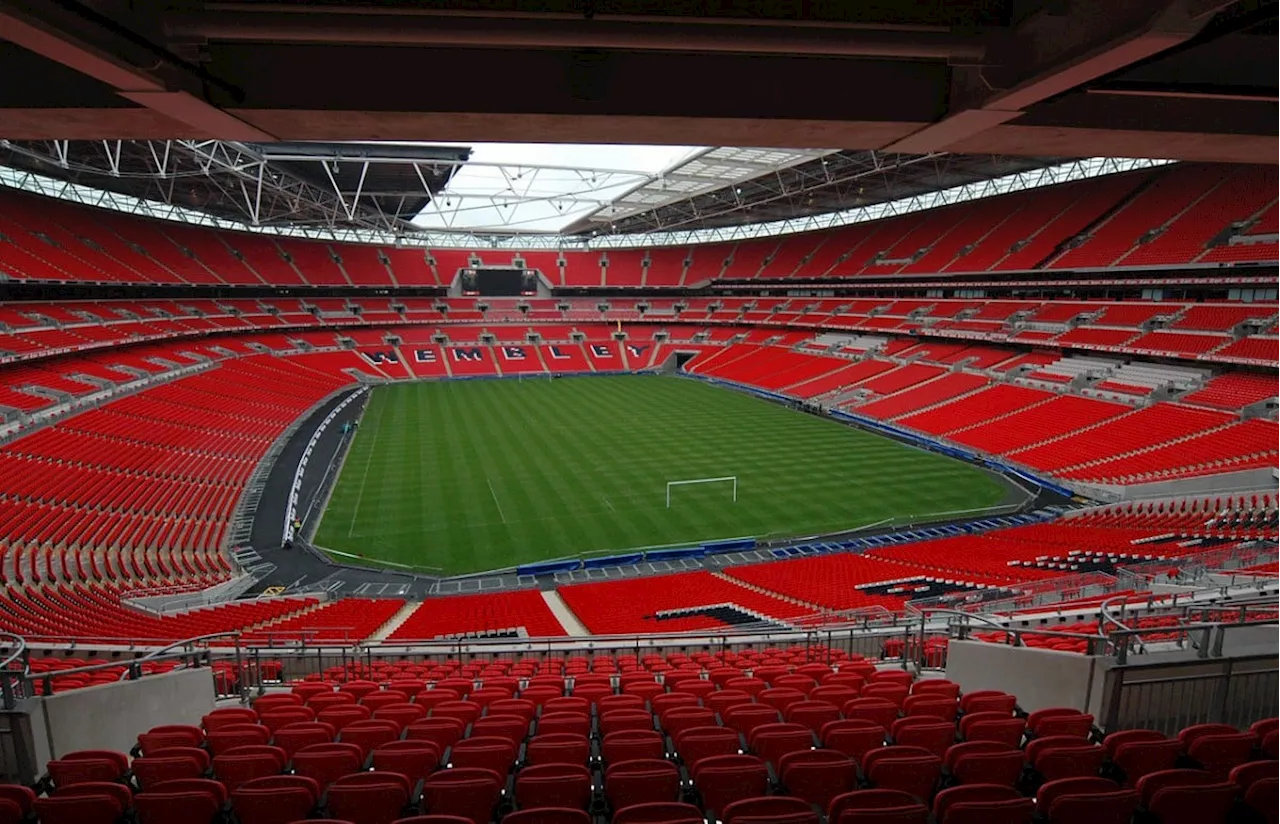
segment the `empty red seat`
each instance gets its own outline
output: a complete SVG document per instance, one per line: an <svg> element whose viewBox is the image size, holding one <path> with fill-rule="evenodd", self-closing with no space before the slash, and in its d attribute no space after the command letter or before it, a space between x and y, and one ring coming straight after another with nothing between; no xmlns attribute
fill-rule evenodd
<svg viewBox="0 0 1280 824"><path fill-rule="evenodd" d="M315 744L331 743L337 733L330 724L319 722L295 722L276 731L271 740L274 745L283 749L290 758L300 749Z"/></svg>
<svg viewBox="0 0 1280 824"><path fill-rule="evenodd" d="M886 729L872 721L860 719L844 719L826 724L820 732L819 737L823 747L838 751L860 762L863 753L885 745Z"/></svg>
<svg viewBox="0 0 1280 824"><path fill-rule="evenodd" d="M309 707L289 705L272 709L264 710L258 717L258 722L267 727L273 734L287 726L297 723L315 721L315 711ZM218 732L232 725L228 724L220 724L208 731L212 732ZM241 720L233 723L254 723Z"/></svg>
<svg viewBox="0 0 1280 824"><path fill-rule="evenodd" d="M1239 790L1233 784L1218 780L1212 775L1201 770L1173 769L1148 774L1138 781L1137 789L1147 810L1159 818L1162 824L1207 824L1224 822Z"/></svg>
<svg viewBox="0 0 1280 824"><path fill-rule="evenodd" d="M505 776L514 763L518 751L516 746L509 739L493 736L472 736L455 742L450 751L450 762L455 767L466 767L487 769Z"/></svg>
<svg viewBox="0 0 1280 824"><path fill-rule="evenodd" d="M1046 708L1029 714L1027 721L1027 729L1036 736L1064 735L1072 735L1084 738L1089 736L1093 723L1093 716L1070 708Z"/></svg>
<svg viewBox="0 0 1280 824"><path fill-rule="evenodd" d="M517 774L515 784L516 803L522 808L551 807L579 809L586 810L591 800L591 773L584 764L549 763L525 767Z"/></svg>
<svg viewBox="0 0 1280 824"><path fill-rule="evenodd" d="M995 741L1016 747L1021 744L1025 731L1025 720L1000 712L977 712L961 717L959 725L961 736L968 741Z"/></svg>
<svg viewBox="0 0 1280 824"><path fill-rule="evenodd" d="M941 758L955 742L955 726L932 716L917 716L898 719L891 728L891 734L895 744L920 747L927 750Z"/></svg>
<svg viewBox="0 0 1280 824"><path fill-rule="evenodd" d="M845 703L859 696L860 688L846 684L839 684L825 683L810 691L809 696L810 701L819 701L829 703L838 708L842 707Z"/></svg>
<svg viewBox="0 0 1280 824"><path fill-rule="evenodd" d="M751 751L776 768L782 756L788 753L811 749L814 744L814 736L812 731L803 725L790 723L776 723L755 727L747 738Z"/></svg>
<svg viewBox="0 0 1280 824"><path fill-rule="evenodd" d="M399 739L401 730L394 722L387 720L377 720L372 718L352 722L342 728L339 734L339 742L354 744L366 755L376 747Z"/></svg>
<svg viewBox="0 0 1280 824"><path fill-rule="evenodd" d="M363 767L364 755L357 745L346 743L324 743L309 745L295 752L291 762L295 773L315 779L322 789L342 776L357 772Z"/></svg>
<svg viewBox="0 0 1280 824"><path fill-rule="evenodd" d="M871 750L864 754L861 767L863 774L875 787L902 790L924 802L932 798L933 791L941 775L942 759L921 747L895 745Z"/></svg>
<svg viewBox="0 0 1280 824"><path fill-rule="evenodd" d="M993 690L980 690L967 693L960 697L960 710L966 713L999 712L1007 715L1013 712L1016 706L1016 697L1001 691Z"/></svg>
<svg viewBox="0 0 1280 824"><path fill-rule="evenodd" d="M660 715L660 720L663 728L670 736L677 736L682 730L698 727L715 725L717 721L715 714L711 709L705 707L691 706L671 708Z"/></svg>
<svg viewBox="0 0 1280 824"><path fill-rule="evenodd" d="M1244 797L1244 805L1269 824L1275 824L1280 817L1277 813L1280 808L1280 779L1270 777L1255 781L1247 790Z"/></svg>
<svg viewBox="0 0 1280 824"><path fill-rule="evenodd" d="M736 801L766 795L768 788L768 770L763 760L752 755L721 755L701 759L690 771L695 786L701 795L704 808L717 815L728 805Z"/></svg>
<svg viewBox="0 0 1280 824"><path fill-rule="evenodd" d="M544 807L517 811L505 815L502 820L506 824L591 824L591 816L584 810L569 808L548 808Z"/></svg>
<svg viewBox="0 0 1280 824"><path fill-rule="evenodd" d="M225 788L219 782L205 779L185 779L157 784L154 789L139 793L133 803L139 824L210 824L220 813L227 800Z"/></svg>
<svg viewBox="0 0 1280 824"><path fill-rule="evenodd" d="M529 722L519 715L501 715L492 713L475 721L472 725L470 736L487 736L504 738L518 747L527 735L529 728Z"/></svg>
<svg viewBox="0 0 1280 824"><path fill-rule="evenodd" d="M949 788L939 792L934 802L934 816L938 824L1030 824L1034 811L1034 803L1031 799L1022 797L1012 788L995 785L975 784Z"/></svg>
<svg viewBox="0 0 1280 824"><path fill-rule="evenodd" d="M417 704L406 702L388 703L374 710L373 719L378 720L390 720L402 729L413 723L426 719L428 712L427 708Z"/></svg>
<svg viewBox="0 0 1280 824"><path fill-rule="evenodd" d="M372 718L372 711L369 707L356 704L342 704L336 706L332 706L318 711L316 717L318 721L330 724L340 733L348 726Z"/></svg>
<svg viewBox="0 0 1280 824"><path fill-rule="evenodd" d="M465 726L473 723L479 718L483 710L481 706L473 702L461 700L457 701L448 701L438 704L431 709L430 719L445 718L450 718L462 721Z"/></svg>
<svg viewBox="0 0 1280 824"><path fill-rule="evenodd" d="M778 765L778 774L788 793L824 810L836 795L853 790L857 780L857 770L855 760L840 752L826 749L813 749L785 754Z"/></svg>
<svg viewBox="0 0 1280 824"><path fill-rule="evenodd" d="M116 824L123 815L128 805L113 795L102 793L82 795L56 793L51 797L35 799L33 808L42 824Z"/></svg>
<svg viewBox="0 0 1280 824"><path fill-rule="evenodd" d="M999 742L965 742L950 746L944 757L944 766L953 778L962 784L990 784L1013 787L1021 776L1024 764L1024 752Z"/></svg>
<svg viewBox="0 0 1280 824"><path fill-rule="evenodd" d="M784 717L787 722L800 724L815 732L819 732L825 724L840 719L839 705L821 701L810 700L796 703L789 706L784 712Z"/></svg>
<svg viewBox="0 0 1280 824"><path fill-rule="evenodd" d="M205 733L201 728L190 725L162 725L151 728L148 732L138 735L137 744L143 756L156 750L174 747L199 747L204 743Z"/></svg>
<svg viewBox="0 0 1280 824"><path fill-rule="evenodd" d="M703 705L722 716L729 707L739 704L746 704L751 703L751 697L748 693L738 690L723 689L709 694L703 698Z"/></svg>
<svg viewBox="0 0 1280 824"><path fill-rule="evenodd" d="M1168 738L1158 731L1150 730L1123 730L1108 735L1103 742L1113 764L1123 772L1126 783L1132 785L1143 776L1150 773L1174 768L1181 751L1181 743L1177 740Z"/></svg>
<svg viewBox="0 0 1280 824"><path fill-rule="evenodd" d="M1250 733L1231 733L1199 736L1188 748L1187 754L1205 769L1221 778L1226 777L1232 769L1248 761L1256 744L1256 737Z"/></svg>
<svg viewBox="0 0 1280 824"><path fill-rule="evenodd" d="M525 756L526 762L531 765L546 764L564 764L583 765L587 763L590 757L590 743L586 736L569 733L539 734L530 739L526 747Z"/></svg>
<svg viewBox="0 0 1280 824"><path fill-rule="evenodd" d="M263 745L269 743L272 734L270 729L261 724L231 724L210 733L205 737L209 751L215 756L235 747L251 745Z"/></svg>
<svg viewBox="0 0 1280 824"><path fill-rule="evenodd" d="M408 739L428 741L436 745L442 753L461 738L466 726L465 722L456 718L438 718L430 717L411 724L405 729L405 737Z"/></svg>
<svg viewBox="0 0 1280 824"><path fill-rule="evenodd" d="M911 686L911 696L926 694L953 699L957 699L960 693L960 686L952 681L941 679L931 679L927 678L914 682Z"/></svg>
<svg viewBox="0 0 1280 824"><path fill-rule="evenodd" d="M609 734L601 740L601 756L606 763L616 763L626 761L652 759L661 759L665 754L665 742L662 735L654 730L628 730Z"/></svg>
<svg viewBox="0 0 1280 824"><path fill-rule="evenodd" d="M606 797L615 810L639 804L675 801L679 797L680 775L675 764L661 759L638 759L608 764L604 776L604 788Z"/></svg>
<svg viewBox="0 0 1280 824"><path fill-rule="evenodd" d="M156 751L154 755L135 758L132 763L131 768L139 789L145 790L156 784L164 781L188 778L197 778L202 776L210 769L210 757L206 750L193 747L180 747Z"/></svg>
<svg viewBox="0 0 1280 824"><path fill-rule="evenodd" d="M584 698L573 696L561 696L546 700L542 705L542 712L544 717L549 714L560 712L569 712L589 716L591 712L591 703Z"/></svg>
<svg viewBox="0 0 1280 824"><path fill-rule="evenodd" d="M71 752L47 763L47 771L55 786L64 787L83 782L94 781L110 782L120 779L128 769L128 757L123 753L105 750L85 750Z"/></svg>
<svg viewBox="0 0 1280 824"><path fill-rule="evenodd" d="M885 789L865 789L842 794L833 799L827 811L830 824L927 824L930 809L913 795L899 790Z"/></svg>
<svg viewBox="0 0 1280 824"><path fill-rule="evenodd" d="M648 710L636 708L620 708L602 712L599 716L599 728L602 735L607 735L613 732L625 730L654 730L654 719Z"/></svg>
<svg viewBox="0 0 1280 824"><path fill-rule="evenodd" d="M423 800L428 813L458 816L477 824L487 824L499 800L504 782L502 777L490 770L474 768L453 768L440 771L427 778L423 786Z"/></svg>
<svg viewBox="0 0 1280 824"><path fill-rule="evenodd" d="M802 799L784 796L772 796L740 800L727 805L721 814L722 824L819 824L819 814Z"/></svg>
<svg viewBox="0 0 1280 824"><path fill-rule="evenodd" d="M320 797L320 786L314 779L296 775L282 775L255 779L242 784L230 793L239 824L284 824L305 818L316 806Z"/></svg>
<svg viewBox="0 0 1280 824"><path fill-rule="evenodd" d="M679 802L654 802L634 805L616 810L612 819L613 824L705 824L705 817L698 808L690 804Z"/></svg>
<svg viewBox="0 0 1280 824"><path fill-rule="evenodd" d="M230 791L251 780L281 774L289 759L284 750L278 747L263 745L248 745L230 749L212 759L212 768L218 780Z"/></svg>
<svg viewBox="0 0 1280 824"><path fill-rule="evenodd" d="M743 734L749 736L752 730L761 725L777 723L779 719L778 711L773 707L761 704L741 704L728 708L722 716L725 724Z"/></svg>
<svg viewBox="0 0 1280 824"><path fill-rule="evenodd" d="M900 710L909 694L909 688L903 684L888 682L873 682L862 688L861 697L866 698L881 698L890 702Z"/></svg>
<svg viewBox="0 0 1280 824"><path fill-rule="evenodd" d="M349 821L353 824L389 824L399 817L410 801L411 783L407 777L397 773L385 772L358 772L338 779L329 786L326 795L326 805L330 814L336 818Z"/></svg>
<svg viewBox="0 0 1280 824"><path fill-rule="evenodd" d="M544 712L537 722L536 730L539 735L548 734L572 734L584 736L589 736L591 732L591 721L588 715L571 712L558 712L548 713Z"/></svg>
<svg viewBox="0 0 1280 824"><path fill-rule="evenodd" d="M1039 817L1054 824L1128 824L1140 801L1140 795L1134 790L1121 789L1115 782L1099 777L1075 777L1044 783L1038 789L1036 795L1036 808Z"/></svg>
<svg viewBox="0 0 1280 824"><path fill-rule="evenodd" d="M861 719L871 721L887 730L891 728L899 713L899 707L894 703L884 698L870 697L860 697L847 702L842 708L842 715L847 719Z"/></svg>
<svg viewBox="0 0 1280 824"><path fill-rule="evenodd" d="M371 764L374 770L399 773L406 776L412 781L423 779L435 771L439 765L441 753L435 744L427 741L406 739L393 741L380 745L372 750Z"/></svg>
<svg viewBox="0 0 1280 824"><path fill-rule="evenodd" d="M1098 774L1106 758L1106 752L1103 747L1091 744L1084 739L1068 735L1057 735L1034 739L1027 744L1026 759L1045 782L1064 778L1093 776Z"/></svg>

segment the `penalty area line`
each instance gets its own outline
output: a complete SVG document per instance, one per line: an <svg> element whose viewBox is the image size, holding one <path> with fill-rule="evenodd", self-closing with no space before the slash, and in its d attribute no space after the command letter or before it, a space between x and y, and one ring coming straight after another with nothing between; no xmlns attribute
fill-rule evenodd
<svg viewBox="0 0 1280 824"><path fill-rule="evenodd" d="M490 479L486 478L486 483L499 513L501 519L504 524L506 524L507 520L504 513L493 486Z"/></svg>

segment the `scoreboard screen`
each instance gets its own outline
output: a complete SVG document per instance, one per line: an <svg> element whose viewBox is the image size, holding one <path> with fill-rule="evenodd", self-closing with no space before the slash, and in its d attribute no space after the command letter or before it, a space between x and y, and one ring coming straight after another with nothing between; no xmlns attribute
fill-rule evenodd
<svg viewBox="0 0 1280 824"><path fill-rule="evenodd" d="M515 268L478 268L462 270L462 292L467 295L502 297L537 295L536 273L531 270Z"/></svg>

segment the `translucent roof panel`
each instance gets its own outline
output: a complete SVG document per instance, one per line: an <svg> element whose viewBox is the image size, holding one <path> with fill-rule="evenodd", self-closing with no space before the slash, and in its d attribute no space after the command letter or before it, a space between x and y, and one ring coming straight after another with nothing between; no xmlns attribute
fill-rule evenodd
<svg viewBox="0 0 1280 824"><path fill-rule="evenodd" d="M666 146L498 143L473 145L471 157L455 171L447 186L411 221L418 227L434 230L555 233L578 221L591 216L670 170L707 151L704 147Z"/></svg>

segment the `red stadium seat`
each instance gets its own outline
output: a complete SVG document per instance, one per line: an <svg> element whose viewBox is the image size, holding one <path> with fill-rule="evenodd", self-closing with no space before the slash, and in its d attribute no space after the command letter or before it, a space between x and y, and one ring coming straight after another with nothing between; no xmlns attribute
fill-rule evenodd
<svg viewBox="0 0 1280 824"><path fill-rule="evenodd" d="M934 802L934 816L938 824L1030 824L1034 811L1034 803L1031 799L1022 797L1012 788L995 785L973 784L946 789L939 792Z"/></svg>
<svg viewBox="0 0 1280 824"><path fill-rule="evenodd" d="M867 751L885 745L886 729L872 721L857 719L845 719L825 724L820 733L819 737L823 747L841 752L859 761Z"/></svg>
<svg viewBox="0 0 1280 824"><path fill-rule="evenodd" d="M374 770L398 773L406 776L412 781L424 779L435 771L440 763L441 753L435 744L427 741L406 739L393 741L380 745L372 750L371 763Z"/></svg>
<svg viewBox="0 0 1280 824"><path fill-rule="evenodd" d="M1204 824L1224 821L1238 793L1234 784L1218 781L1213 775L1199 770L1173 769L1148 774L1138 781L1137 789L1147 810L1159 818L1162 824Z"/></svg>
<svg viewBox="0 0 1280 824"><path fill-rule="evenodd" d="M212 759L212 768L218 780L230 791L251 780L280 774L289 760L288 756L282 748L265 745L248 745L230 749Z"/></svg>
<svg viewBox="0 0 1280 824"><path fill-rule="evenodd" d="M613 732L601 740L601 755L604 761L609 764L637 760L661 759L665 754L665 743L662 735L656 731L632 731Z"/></svg>
<svg viewBox="0 0 1280 824"><path fill-rule="evenodd" d="M740 800L727 805L720 816L724 824L819 824L819 815L805 800L784 796L772 796Z"/></svg>
<svg viewBox="0 0 1280 824"><path fill-rule="evenodd" d="M613 817L613 824L706 824L703 812L693 805L679 802L652 802L633 805L616 810Z"/></svg>
<svg viewBox="0 0 1280 824"><path fill-rule="evenodd" d="M835 796L853 790L857 781L857 766L855 761L847 755L833 750L821 749L798 751L782 756L778 769L780 780L789 793L825 810Z"/></svg>
<svg viewBox="0 0 1280 824"><path fill-rule="evenodd" d="M1039 817L1054 824L1128 824L1141 800L1137 791L1122 789L1110 780L1096 777L1081 777L1057 780L1040 785L1036 797L1036 806Z"/></svg>
<svg viewBox="0 0 1280 824"><path fill-rule="evenodd" d="M1013 787L1021 776L1024 764L1024 755L1022 751L999 742L966 742L953 745L945 752L944 765L948 773L961 784L988 784Z"/></svg>
<svg viewBox="0 0 1280 824"><path fill-rule="evenodd" d="M752 755L720 755L702 759L689 771L702 799L702 806L716 816L733 802L764 795L768 792L768 770L763 760Z"/></svg>
<svg viewBox="0 0 1280 824"><path fill-rule="evenodd" d="M606 797L615 810L632 806L632 805L674 801L678 798L680 787L680 772L672 762L656 759L638 759L608 764L604 776L604 789Z"/></svg>
<svg viewBox="0 0 1280 824"><path fill-rule="evenodd" d="M320 797L320 787L313 779L295 775L282 775L255 779L242 784L231 792L232 803L240 824L284 824L305 818L318 804Z"/></svg>
<svg viewBox="0 0 1280 824"><path fill-rule="evenodd" d="M584 764L549 763L525 767L516 775L515 790L516 803L522 808L536 808L540 807L565 808L586 810L591 801L591 773Z"/></svg>
<svg viewBox="0 0 1280 824"><path fill-rule="evenodd" d="M410 799L412 788L411 782L406 776L389 772L361 772L342 777L331 784L326 792L326 805L330 814L353 824L389 824L401 816Z"/></svg>
<svg viewBox="0 0 1280 824"><path fill-rule="evenodd" d="M347 743L324 743L305 746L294 753L292 760L294 773L315 779L323 789L342 776L357 772L362 768L365 757L359 746Z"/></svg>
<svg viewBox="0 0 1280 824"><path fill-rule="evenodd" d="M427 778L423 787L423 799L428 812L462 817L476 824L486 824L490 819L499 800L504 783L502 777L490 770L471 768L454 768L440 771Z"/></svg>
<svg viewBox="0 0 1280 824"><path fill-rule="evenodd" d="M941 774L942 758L920 747L896 745L871 750L864 754L861 767L864 777L877 788L894 789L909 793L923 802L930 801Z"/></svg>
<svg viewBox="0 0 1280 824"><path fill-rule="evenodd" d="M828 808L828 821L837 824L927 824L930 810L918 798L900 790L882 789L869 789L845 793L834 798Z"/></svg>

